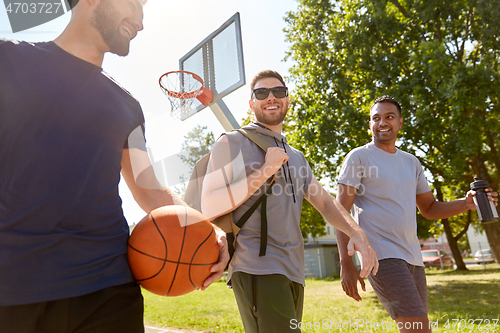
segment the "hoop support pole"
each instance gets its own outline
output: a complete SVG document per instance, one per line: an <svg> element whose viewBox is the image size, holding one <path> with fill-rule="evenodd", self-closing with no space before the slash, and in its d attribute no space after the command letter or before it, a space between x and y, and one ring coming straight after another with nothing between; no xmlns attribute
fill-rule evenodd
<svg viewBox="0 0 500 333"><path fill-rule="evenodd" d="M226 131L231 131L231 130L240 128L240 126L222 99L214 103L209 106L219 121Z"/></svg>

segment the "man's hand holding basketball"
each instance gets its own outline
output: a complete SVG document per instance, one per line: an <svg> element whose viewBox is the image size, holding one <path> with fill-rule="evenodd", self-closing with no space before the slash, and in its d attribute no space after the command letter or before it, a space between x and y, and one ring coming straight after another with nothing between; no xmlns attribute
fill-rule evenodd
<svg viewBox="0 0 500 333"><path fill-rule="evenodd" d="M213 273L206 279L201 288L202 291L209 287L212 283L220 279L223 275L225 269L230 259L228 251L228 247L227 243L226 234L223 230L218 227L214 225L214 229L216 233L219 247L219 255L218 262L212 266L210 270Z"/></svg>

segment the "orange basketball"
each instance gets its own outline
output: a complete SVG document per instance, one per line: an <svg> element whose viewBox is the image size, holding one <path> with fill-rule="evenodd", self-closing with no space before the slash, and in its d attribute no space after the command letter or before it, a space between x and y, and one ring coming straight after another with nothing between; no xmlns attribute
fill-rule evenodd
<svg viewBox="0 0 500 333"><path fill-rule="evenodd" d="M173 205L156 209L142 219L135 227L129 239L128 248L128 259L133 275L140 285L152 293L164 296L176 296L188 293L200 287L210 274L210 268L218 259L219 251L215 231L209 220L199 212L189 207Z"/></svg>

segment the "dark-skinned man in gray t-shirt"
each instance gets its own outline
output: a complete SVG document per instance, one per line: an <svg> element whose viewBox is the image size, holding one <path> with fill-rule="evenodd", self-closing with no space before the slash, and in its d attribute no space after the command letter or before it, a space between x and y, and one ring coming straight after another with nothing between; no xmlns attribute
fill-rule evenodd
<svg viewBox="0 0 500 333"><path fill-rule="evenodd" d="M355 149L346 156L338 180L338 200L347 210L351 210L354 218L367 234L379 261L379 273L368 278L378 298L395 321L400 332L430 332L427 310L427 294L425 272L416 231L416 206L426 219L441 219L453 216L475 208L473 200L474 191L469 191L464 198L449 202L440 202L436 200L426 180L420 163L416 157L396 148L397 135L403 124L400 104L391 96L383 96L374 101L370 110L370 128L372 132L372 142L364 146ZM357 287L357 281L365 291L364 282L346 251L349 237L342 232L338 232L337 237L341 263L341 283L346 294L357 301L361 300ZM497 193L488 188L489 199L497 204Z"/></svg>

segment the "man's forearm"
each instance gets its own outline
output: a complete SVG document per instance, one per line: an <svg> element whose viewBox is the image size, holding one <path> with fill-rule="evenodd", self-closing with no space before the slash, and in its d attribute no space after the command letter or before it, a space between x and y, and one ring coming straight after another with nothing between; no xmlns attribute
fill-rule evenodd
<svg viewBox="0 0 500 333"><path fill-rule="evenodd" d="M426 218L431 220L438 219L443 219L458 215L470 209L468 207L464 198L448 202L434 201L429 208L424 216Z"/></svg>
<svg viewBox="0 0 500 333"><path fill-rule="evenodd" d="M348 236L351 237L358 233L362 230L356 222L354 221L349 213L335 198L331 197L331 201L328 208L323 212L327 212L323 216L327 222Z"/></svg>
<svg viewBox="0 0 500 333"><path fill-rule="evenodd" d="M261 170L257 170L248 176L236 182L212 191L203 191L201 200L202 212L211 220L234 210L251 197L266 181L270 177Z"/></svg>
<svg viewBox="0 0 500 333"><path fill-rule="evenodd" d="M339 230L337 230L336 235L338 248L339 252L340 262L341 265L348 263L352 263L352 259L348 254L348 250L347 245L350 239L346 234Z"/></svg>
<svg viewBox="0 0 500 333"><path fill-rule="evenodd" d="M168 205L182 205L187 206L187 204L168 188L164 188L162 189L143 189L140 194L136 198L134 195L134 198L139 205L144 211L148 213L157 208Z"/></svg>
<svg viewBox="0 0 500 333"><path fill-rule="evenodd" d="M378 264L375 252L371 247L368 239L365 233L346 211L342 205L332 198L335 209L329 209L332 213L327 214L326 219L332 225L345 234L345 239L347 245L342 244L342 238L339 245L339 251L342 251L341 264L341 268L353 268L352 258L349 264L348 259L349 255L353 255L357 250L361 253L363 258L362 263L362 269L359 275L361 277L366 277L373 272L374 275L378 269ZM332 217L336 217L333 220Z"/></svg>

